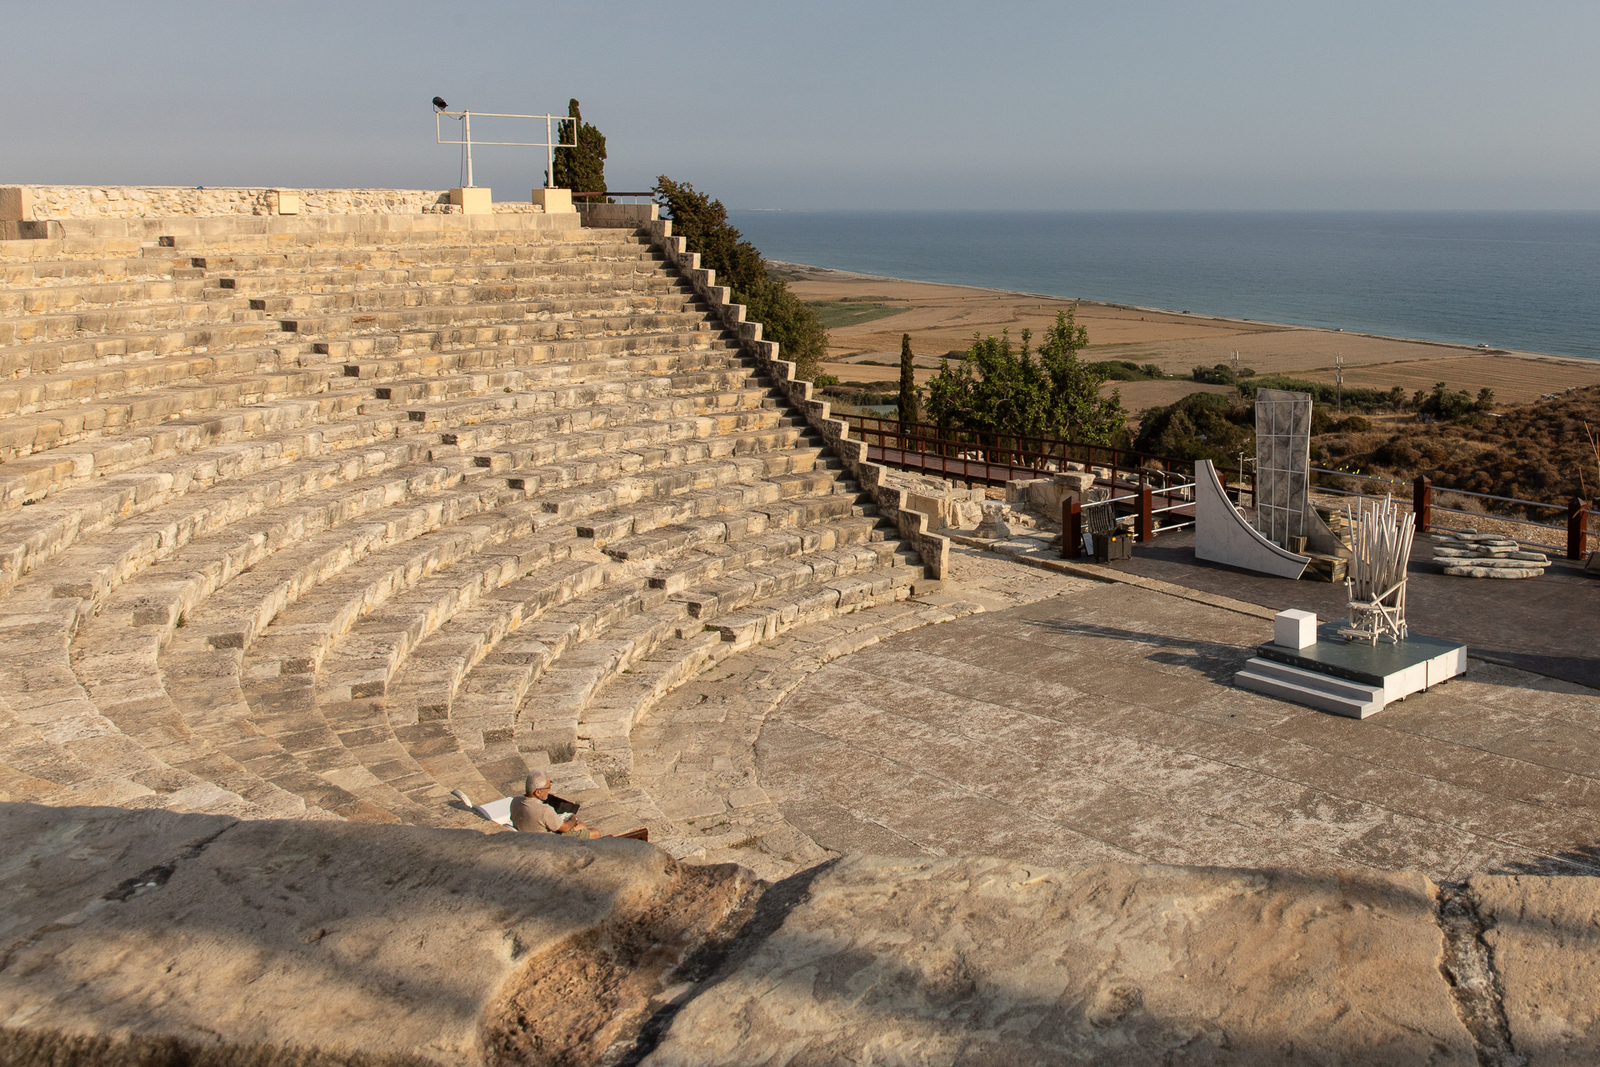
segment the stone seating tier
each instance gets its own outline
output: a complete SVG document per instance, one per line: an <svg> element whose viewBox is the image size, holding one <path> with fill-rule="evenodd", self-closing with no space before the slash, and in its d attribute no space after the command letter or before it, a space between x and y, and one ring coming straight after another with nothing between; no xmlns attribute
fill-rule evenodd
<svg viewBox="0 0 1600 1067"><path fill-rule="evenodd" d="M641 237L620 231L539 228L521 216L501 230L431 219L419 230L345 222L338 230L251 219L80 226L56 240L0 243L0 649L0 793L13 800L167 807L257 817L337 818L485 827L448 794L501 795L541 765L602 830L666 824L648 790L630 785L629 733L665 694L710 664L794 627L905 598L922 576L921 561L677 275Z"/></svg>

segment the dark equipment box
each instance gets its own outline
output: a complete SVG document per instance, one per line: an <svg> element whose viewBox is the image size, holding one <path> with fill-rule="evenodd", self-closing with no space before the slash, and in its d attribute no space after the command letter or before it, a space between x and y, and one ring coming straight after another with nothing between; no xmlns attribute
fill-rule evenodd
<svg viewBox="0 0 1600 1067"><path fill-rule="evenodd" d="M1094 535L1093 540L1093 555L1096 562L1103 563L1131 559L1133 536L1125 532L1119 531L1112 534Z"/></svg>

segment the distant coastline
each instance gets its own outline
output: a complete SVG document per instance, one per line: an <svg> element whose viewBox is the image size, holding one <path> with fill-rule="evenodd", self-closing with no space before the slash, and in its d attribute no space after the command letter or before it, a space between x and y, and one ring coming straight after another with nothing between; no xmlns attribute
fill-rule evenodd
<svg viewBox="0 0 1600 1067"><path fill-rule="evenodd" d="M1066 293L1111 306L1167 312L1187 309L1221 321L1253 322L1479 349L1482 344L1516 355L1600 361L1600 332L1592 323L1595 292L1600 292L1600 213L1292 212L1230 213L1134 212L789 212L736 214L734 221L766 255L776 260L820 265L863 276L963 286L1061 299Z"/></svg>
<svg viewBox="0 0 1600 1067"><path fill-rule="evenodd" d="M1192 367L1234 362L1262 374L1278 373L1332 384L1342 358L1346 384L1353 388L1403 389L1408 395L1443 381L1452 389L1492 389L1502 404L1521 404L1568 389L1600 384L1600 359L1514 349L1484 349L1464 343L1304 325L1100 300L1071 298L991 286L923 281L776 259L770 261L803 300L864 309L871 317L860 324L830 328L830 352L823 370L845 381L890 382L897 377L900 336L912 335L920 382L933 374L943 353L965 349L974 334L1042 332L1060 311L1072 306L1090 334L1088 357L1159 365L1170 378L1161 381L1116 383L1130 409L1170 402L1192 391L1229 390L1186 380Z"/></svg>
<svg viewBox="0 0 1600 1067"><path fill-rule="evenodd" d="M882 281L913 285L945 286L1032 300L1063 302L1164 315L1183 316L1191 319L1252 326L1266 326L1286 330L1312 331L1449 349L1472 355L1494 355L1572 363L1582 366L1591 365L1596 361L1586 357L1506 348L1481 348L1461 342L1444 341L1257 319L1229 316L1200 311L1165 308L1078 297L1068 297L960 283L930 282L848 271L817 265L768 260L771 265L781 270L805 272L862 281Z"/></svg>

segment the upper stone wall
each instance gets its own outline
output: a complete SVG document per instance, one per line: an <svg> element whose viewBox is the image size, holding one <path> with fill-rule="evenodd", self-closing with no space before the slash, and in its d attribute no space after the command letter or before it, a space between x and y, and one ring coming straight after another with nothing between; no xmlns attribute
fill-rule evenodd
<svg viewBox="0 0 1600 1067"><path fill-rule="evenodd" d="M0 221L36 221L85 218L125 218L280 214L280 196L287 194L298 197L298 210L282 212L303 215L457 213L461 208L450 205L448 191L364 188L348 189L309 189L222 187L29 185L0 188ZM498 213L538 212L542 209L530 203L498 203L493 206Z"/></svg>

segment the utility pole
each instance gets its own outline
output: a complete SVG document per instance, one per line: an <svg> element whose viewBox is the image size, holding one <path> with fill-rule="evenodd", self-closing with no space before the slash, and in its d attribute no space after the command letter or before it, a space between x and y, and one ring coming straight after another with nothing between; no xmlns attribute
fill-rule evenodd
<svg viewBox="0 0 1600 1067"><path fill-rule="evenodd" d="M1336 411L1342 415L1342 397L1343 373L1342 354L1336 353Z"/></svg>

